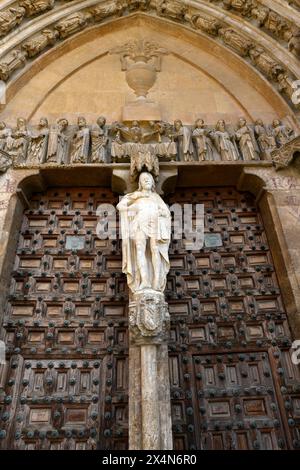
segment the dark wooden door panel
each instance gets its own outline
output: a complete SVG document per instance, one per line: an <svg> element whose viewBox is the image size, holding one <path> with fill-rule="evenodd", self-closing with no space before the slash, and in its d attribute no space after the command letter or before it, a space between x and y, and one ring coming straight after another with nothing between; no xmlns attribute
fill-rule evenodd
<svg viewBox="0 0 300 470"><path fill-rule="evenodd" d="M117 198L107 189L82 189L52 190L33 196L29 208L24 214L4 319L6 339L10 360L3 386L5 393L2 399L1 448L32 449L126 449L128 445L128 365L127 298L126 281L121 272L120 240L100 240L96 234L96 209L100 203L117 203Z"/></svg>
<svg viewBox="0 0 300 470"><path fill-rule="evenodd" d="M168 199L170 204L204 203L205 246L200 250L189 250L189 239L172 240L170 251L171 269L168 278L166 294L168 299L171 317L169 352L174 444L176 449L275 449L296 448L300 447L299 420L299 404L300 390L299 369L292 364L290 355L291 335L262 219L250 194L237 192L234 188L210 188L206 190L192 189L178 191Z"/></svg>

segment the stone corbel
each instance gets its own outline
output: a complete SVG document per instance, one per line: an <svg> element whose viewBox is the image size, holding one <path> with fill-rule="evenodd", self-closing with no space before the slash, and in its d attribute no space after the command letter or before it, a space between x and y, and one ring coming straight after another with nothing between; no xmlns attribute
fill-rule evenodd
<svg viewBox="0 0 300 470"><path fill-rule="evenodd" d="M271 152L271 156L273 164L276 170L284 169L289 166L292 162L295 156L295 152L300 152L300 134L293 139L279 148Z"/></svg>

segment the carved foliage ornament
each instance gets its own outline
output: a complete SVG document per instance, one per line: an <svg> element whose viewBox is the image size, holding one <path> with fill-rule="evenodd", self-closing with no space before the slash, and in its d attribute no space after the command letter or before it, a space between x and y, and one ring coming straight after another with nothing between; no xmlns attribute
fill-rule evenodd
<svg viewBox="0 0 300 470"><path fill-rule="evenodd" d="M279 149L273 150L271 153L272 160L276 170L285 169L293 160L296 152L300 152L300 136L297 136L292 140L286 143Z"/></svg>

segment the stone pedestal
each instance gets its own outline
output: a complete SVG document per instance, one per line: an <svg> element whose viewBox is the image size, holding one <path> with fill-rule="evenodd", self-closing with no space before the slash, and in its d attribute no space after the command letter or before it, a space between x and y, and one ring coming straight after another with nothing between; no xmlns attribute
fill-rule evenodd
<svg viewBox="0 0 300 470"><path fill-rule="evenodd" d="M129 322L130 340L129 363L129 387L130 391L129 402L129 448L136 450L172 450L172 433L169 378L167 338L169 329L169 313L163 294L151 289L145 289L134 294L129 305Z"/></svg>

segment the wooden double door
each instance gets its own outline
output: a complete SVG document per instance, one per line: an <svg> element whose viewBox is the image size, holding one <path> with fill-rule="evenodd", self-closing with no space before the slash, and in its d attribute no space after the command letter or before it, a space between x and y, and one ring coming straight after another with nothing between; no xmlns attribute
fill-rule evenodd
<svg viewBox="0 0 300 470"><path fill-rule="evenodd" d="M101 203L117 204L118 197L107 189L85 188L56 188L33 196L23 218L4 316L5 340L9 359L3 369L0 400L0 446L5 449L128 449L128 295L125 276L121 272L121 240L100 240L96 234L97 219L96 210ZM300 444L300 380L298 368L292 364L290 352L291 335L261 217L251 195L237 192L234 188L182 189L165 200L170 204L205 204L205 246L200 250L191 250L187 239L171 241L170 252L171 266L166 291L171 317L171 330L169 344L170 376L174 445L175 449L276 449L297 448Z"/></svg>

